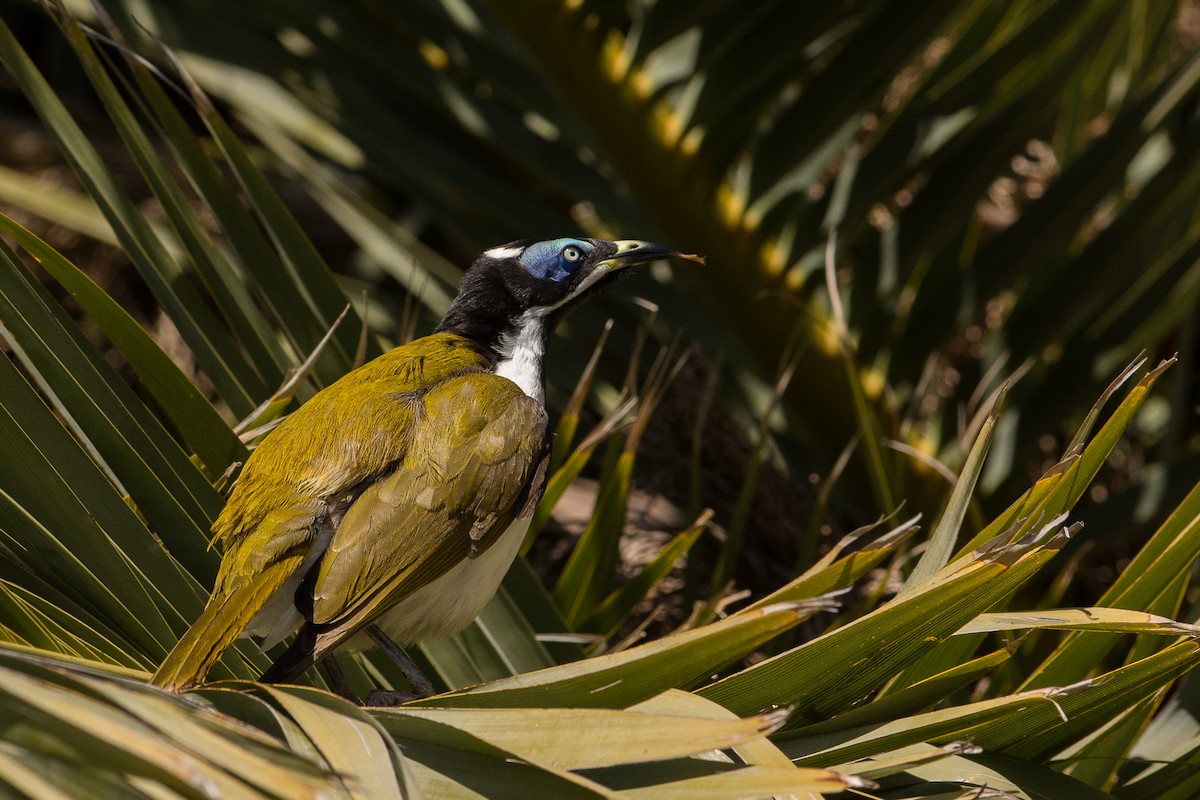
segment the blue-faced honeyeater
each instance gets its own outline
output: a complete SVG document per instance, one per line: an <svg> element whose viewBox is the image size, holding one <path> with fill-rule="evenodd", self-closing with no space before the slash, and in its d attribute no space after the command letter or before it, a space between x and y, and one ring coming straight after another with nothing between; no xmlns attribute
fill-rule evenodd
<svg viewBox="0 0 1200 800"><path fill-rule="evenodd" d="M399 643L409 643L451 635L469 624L493 595L516 554L545 482L551 432L544 403L543 359L549 335L564 315L631 265L672 257L700 258L647 242L565 238L545 241L518 241L485 251L464 274L458 294L434 333L375 358L316 394L272 431L250 455L212 531L225 552L207 607L158 668L152 682L175 691L198 685L237 636L260 635L266 648L295 633L292 644L261 678L289 682L337 648L360 649L372 646L378 632Z"/></svg>

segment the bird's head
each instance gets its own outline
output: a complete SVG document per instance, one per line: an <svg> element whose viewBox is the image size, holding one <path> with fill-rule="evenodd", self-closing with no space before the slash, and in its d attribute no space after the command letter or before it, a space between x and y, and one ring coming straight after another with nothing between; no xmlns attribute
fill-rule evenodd
<svg viewBox="0 0 1200 800"><path fill-rule="evenodd" d="M548 332L568 311L636 265L669 258L681 258L702 262L702 257L683 253L671 248L638 240L610 240L583 238L560 238L540 241L520 240L486 250L464 274L458 295L438 329L459 332L488 347L532 321Z"/></svg>

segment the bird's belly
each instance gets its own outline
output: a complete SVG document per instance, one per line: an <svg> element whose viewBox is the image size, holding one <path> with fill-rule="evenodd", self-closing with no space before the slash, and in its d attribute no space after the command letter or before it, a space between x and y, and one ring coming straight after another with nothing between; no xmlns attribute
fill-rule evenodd
<svg viewBox="0 0 1200 800"><path fill-rule="evenodd" d="M417 590L377 617L373 623L399 644L446 637L458 632L470 624L494 595L516 556L530 524L530 517L513 522L495 543L478 557L465 559L435 580ZM348 641L343 649L353 651L373 648L374 644L365 633L360 633Z"/></svg>

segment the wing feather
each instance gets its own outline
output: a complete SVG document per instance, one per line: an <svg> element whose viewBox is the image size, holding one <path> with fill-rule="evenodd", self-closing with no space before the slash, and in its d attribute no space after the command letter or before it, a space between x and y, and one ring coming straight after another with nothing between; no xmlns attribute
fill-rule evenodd
<svg viewBox="0 0 1200 800"><path fill-rule="evenodd" d="M154 682L177 690L200 683L221 654L285 585L315 562L344 511L365 488L405 459L425 391L453 376L481 372L489 363L466 339L450 334L436 334L395 349L355 370L317 394L280 424L249 458L227 504L213 526L214 539L225 551L216 585L202 615L184 635L155 674Z"/></svg>
<svg viewBox="0 0 1200 800"><path fill-rule="evenodd" d="M530 488L540 497L543 462L548 453L549 427L544 408L507 380L490 374L474 374L452 379L426 397L422 424L415 426L410 448L396 471L362 493L348 511L323 557L315 583L312 622L321 632L320 651L327 652L411 593L439 577L464 558L476 556L492 545L518 514L531 512Z"/></svg>

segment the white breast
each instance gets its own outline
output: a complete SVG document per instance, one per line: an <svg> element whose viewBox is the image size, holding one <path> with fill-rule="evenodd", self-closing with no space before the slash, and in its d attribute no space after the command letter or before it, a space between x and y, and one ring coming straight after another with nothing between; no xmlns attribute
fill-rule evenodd
<svg viewBox="0 0 1200 800"><path fill-rule="evenodd" d="M501 355L496 367L496 374L512 381L528 396L544 404L543 363L545 345L544 318L540 315L527 312L519 322L516 335L505 334L497 348Z"/></svg>

